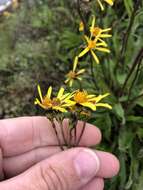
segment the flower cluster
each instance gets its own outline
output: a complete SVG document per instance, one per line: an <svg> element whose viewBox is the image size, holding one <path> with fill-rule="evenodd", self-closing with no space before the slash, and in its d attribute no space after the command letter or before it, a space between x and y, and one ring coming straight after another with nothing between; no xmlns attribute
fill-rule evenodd
<svg viewBox="0 0 143 190"><path fill-rule="evenodd" d="M48 89L47 92L44 96L39 85L38 86L38 90L39 98L35 98L35 104L39 106L46 111L47 115L51 122L59 143L61 150L65 150L61 142L54 122L54 117L60 123L62 135L66 147L78 146L81 138L83 134L86 124L87 119L90 117L92 112L96 111L98 107L109 108L107 109L112 109L111 105L102 101L105 97L109 96L109 93L95 95L97 94L89 93L87 89L83 88L83 84L84 84L82 76L84 74L88 75L88 68L80 68L80 62L82 57L82 60L84 56L90 55L90 58L94 60L98 64L100 63L99 59L96 53L98 51L104 53L111 53L105 40L105 39L113 36L107 32L111 32L111 28L102 28L97 25L95 16L93 16L92 20L87 32L87 26L83 25L87 23L83 21L80 22L79 28L79 32L84 40L84 45L80 46L80 48L83 47L83 49L78 52L75 57L72 65L72 69L66 74L65 84L69 86L68 90L63 87L60 88L56 95L53 92L51 85ZM68 142L64 135L62 123L65 117L69 119L69 135ZM76 132L77 121L82 118L84 120L82 129L78 139L77 137ZM112 6L114 2L111 0L97 0L97 1L101 8L101 10L105 10L102 3L103 1L107 3ZM75 89L71 88L76 80L78 83L79 87ZM93 65L91 62L91 68ZM74 145L72 144L74 140ZM92 76L88 76L91 78Z"/></svg>
<svg viewBox="0 0 143 190"><path fill-rule="evenodd" d="M38 91L40 99L36 98L35 103L35 104L40 106L42 108L49 111L50 109L50 111L54 110L55 111L66 112L71 110L75 110L77 109L75 108L80 106L88 108L94 111L95 111L98 106L103 107L111 109L112 108L109 104L105 103L99 103L101 100L109 95L109 93L107 93L103 95L99 95L97 96L93 94L88 94L88 92L84 90L77 90L73 92L69 93L65 93L64 94L65 90L62 86L60 89L57 95L58 96L52 96L52 87L50 86L45 96L42 95L41 89L39 85L38 86Z"/></svg>
<svg viewBox="0 0 143 190"><path fill-rule="evenodd" d="M110 49L109 51L107 43L103 39L112 37L112 35L107 33L107 32L111 31L111 28L107 28L103 29L97 26L96 25L95 20L95 16L93 16L92 24L90 28L90 36L84 35L84 40L85 38L86 45L83 51L79 54L79 58L82 57L89 52L93 57L96 63L99 64L99 60L96 54L95 55L95 51L105 52L106 53L110 53Z"/></svg>

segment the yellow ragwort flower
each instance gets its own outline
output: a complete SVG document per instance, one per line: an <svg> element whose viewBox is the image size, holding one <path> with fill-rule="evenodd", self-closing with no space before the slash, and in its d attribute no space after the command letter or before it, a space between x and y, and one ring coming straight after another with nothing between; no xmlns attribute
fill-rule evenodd
<svg viewBox="0 0 143 190"><path fill-rule="evenodd" d="M81 69L78 71L76 71L76 69L78 62L78 57L76 56L74 61L73 68L67 75L67 80L66 78L65 83L69 83L69 86L72 87L74 80L80 80L81 82L82 78L79 76L85 72L85 69Z"/></svg>
<svg viewBox="0 0 143 190"><path fill-rule="evenodd" d="M19 5L19 4L18 0L12 0L12 6L15 10Z"/></svg>
<svg viewBox="0 0 143 190"><path fill-rule="evenodd" d="M7 11L4 11L3 14L3 16L9 18L11 15L11 13Z"/></svg>
<svg viewBox="0 0 143 190"><path fill-rule="evenodd" d="M97 38L95 38L93 39L86 36L84 36L86 40L87 44L87 45L83 51L79 54L79 57L81 57L85 55L86 53L90 52L92 55L96 63L99 64L99 60L97 56L94 51L97 50L103 52L110 53L110 51L107 47L107 45L104 41L99 39L99 41L99 43Z"/></svg>
<svg viewBox="0 0 143 190"><path fill-rule="evenodd" d="M108 38L113 36L110 34L105 33L111 31L111 28L102 29L99 27L94 25L96 24L95 21L95 16L93 16L92 24L90 28L91 36L90 38L94 37L98 39L98 40L102 42L102 38Z"/></svg>
<svg viewBox="0 0 143 190"><path fill-rule="evenodd" d="M82 32L84 31L84 23L81 21L79 25L79 31Z"/></svg>
<svg viewBox="0 0 143 190"><path fill-rule="evenodd" d="M113 6L114 3L113 0L97 0L98 4L99 4L102 11L104 10L103 1L107 3L111 6Z"/></svg>
<svg viewBox="0 0 143 190"><path fill-rule="evenodd" d="M41 107L46 110L53 110L61 112L67 112L67 108L69 108L74 105L75 105L75 102L71 100L71 99L73 95L73 93L65 93L64 95L64 91L65 91L63 87L61 87L59 91L57 96L56 97L52 97L52 89L51 85L48 89L47 93L43 98L40 86L38 84L38 91L40 99L40 100L37 98L36 97L35 104L40 106Z"/></svg>
<svg viewBox="0 0 143 190"><path fill-rule="evenodd" d="M76 103L79 104L84 107L87 107L94 111L96 110L96 107L103 107L111 109L113 108L108 104L106 103L99 103L101 100L109 95L109 93L107 93L103 95L99 95L97 96L92 94L88 94L87 91L83 91L77 90L79 91L76 91L73 98Z"/></svg>

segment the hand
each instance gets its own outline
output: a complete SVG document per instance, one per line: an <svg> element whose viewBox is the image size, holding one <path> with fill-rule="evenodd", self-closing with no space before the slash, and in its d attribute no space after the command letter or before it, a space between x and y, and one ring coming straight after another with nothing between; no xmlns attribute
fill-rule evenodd
<svg viewBox="0 0 143 190"><path fill-rule="evenodd" d="M117 174L119 170L119 163L115 156L106 152L98 151L93 151L87 148L82 148L83 147L88 147L99 143L101 139L101 134L98 128L89 124L87 124L84 135L82 137L80 144L81 148L75 148L64 151L61 152L53 129L49 120L44 117L22 117L24 118L9 119L0 121L0 176L2 181L0 184L0 189L5 190L75 190L103 190L104 183L103 178L110 178ZM64 128L65 136L67 133L67 120L64 123ZM78 125L77 133L80 133L81 127L81 121Z"/></svg>

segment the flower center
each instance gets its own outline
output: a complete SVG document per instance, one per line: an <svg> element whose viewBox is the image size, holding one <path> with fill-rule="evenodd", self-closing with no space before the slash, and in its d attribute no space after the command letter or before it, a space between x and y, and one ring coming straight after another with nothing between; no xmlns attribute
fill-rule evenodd
<svg viewBox="0 0 143 190"><path fill-rule="evenodd" d="M101 29L99 27L95 27L92 32L94 36L97 36L101 34Z"/></svg>
<svg viewBox="0 0 143 190"><path fill-rule="evenodd" d="M76 73L73 71L71 71L67 74L69 78L74 79L76 78Z"/></svg>
<svg viewBox="0 0 143 190"><path fill-rule="evenodd" d="M83 103L87 101L87 93L84 91L79 91L75 93L74 97L74 101L80 104L81 103Z"/></svg>
<svg viewBox="0 0 143 190"><path fill-rule="evenodd" d="M45 107L50 108L52 107L52 103L51 99L50 99L47 97L45 97L42 102L42 103Z"/></svg>
<svg viewBox="0 0 143 190"><path fill-rule="evenodd" d="M59 106L61 103L61 101L57 98L53 98L52 101L52 106Z"/></svg>
<svg viewBox="0 0 143 190"><path fill-rule="evenodd" d="M96 41L90 40L88 44L88 48L91 49L95 48L96 46Z"/></svg>

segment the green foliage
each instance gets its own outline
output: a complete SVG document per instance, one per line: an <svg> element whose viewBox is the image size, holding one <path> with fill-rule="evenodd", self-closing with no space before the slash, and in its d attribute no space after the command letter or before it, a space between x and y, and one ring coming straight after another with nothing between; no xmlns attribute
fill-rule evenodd
<svg viewBox="0 0 143 190"><path fill-rule="evenodd" d="M120 160L121 168L120 175L107 182L105 189L116 190L123 190L127 189L134 190L142 190L143 182L143 95L143 64L142 60L143 56L143 12L142 1L137 7L138 2L131 0L121 0L115 1L114 8L106 7L106 11L102 12L95 6L96 0L89 2L81 3L81 10L89 27L91 15L95 14L97 24L103 28L112 26L113 32L112 40L109 40L111 54L107 55L99 54L101 63L97 66L94 62L94 72L90 78L84 77L82 86L92 92L101 93L110 92L111 94L107 101L114 107L111 111L97 111L89 121L98 126L103 133L103 143L97 148L115 153ZM80 20L76 7L75 1L68 1L45 0L41 1L33 1L32 7L29 3L21 3L19 9L8 18L0 17L0 83L1 87L0 92L1 102L0 111L1 117L6 117L38 114L39 111L34 109L33 100L35 88L37 83L41 83L45 90L49 84L57 85L63 84L65 72L69 70L72 66L74 56L78 54L82 49L83 41L78 31L78 24ZM87 55L86 60L82 61L81 67L86 68L88 73L92 71L87 67L91 62ZM78 84L73 87L76 88Z"/></svg>

